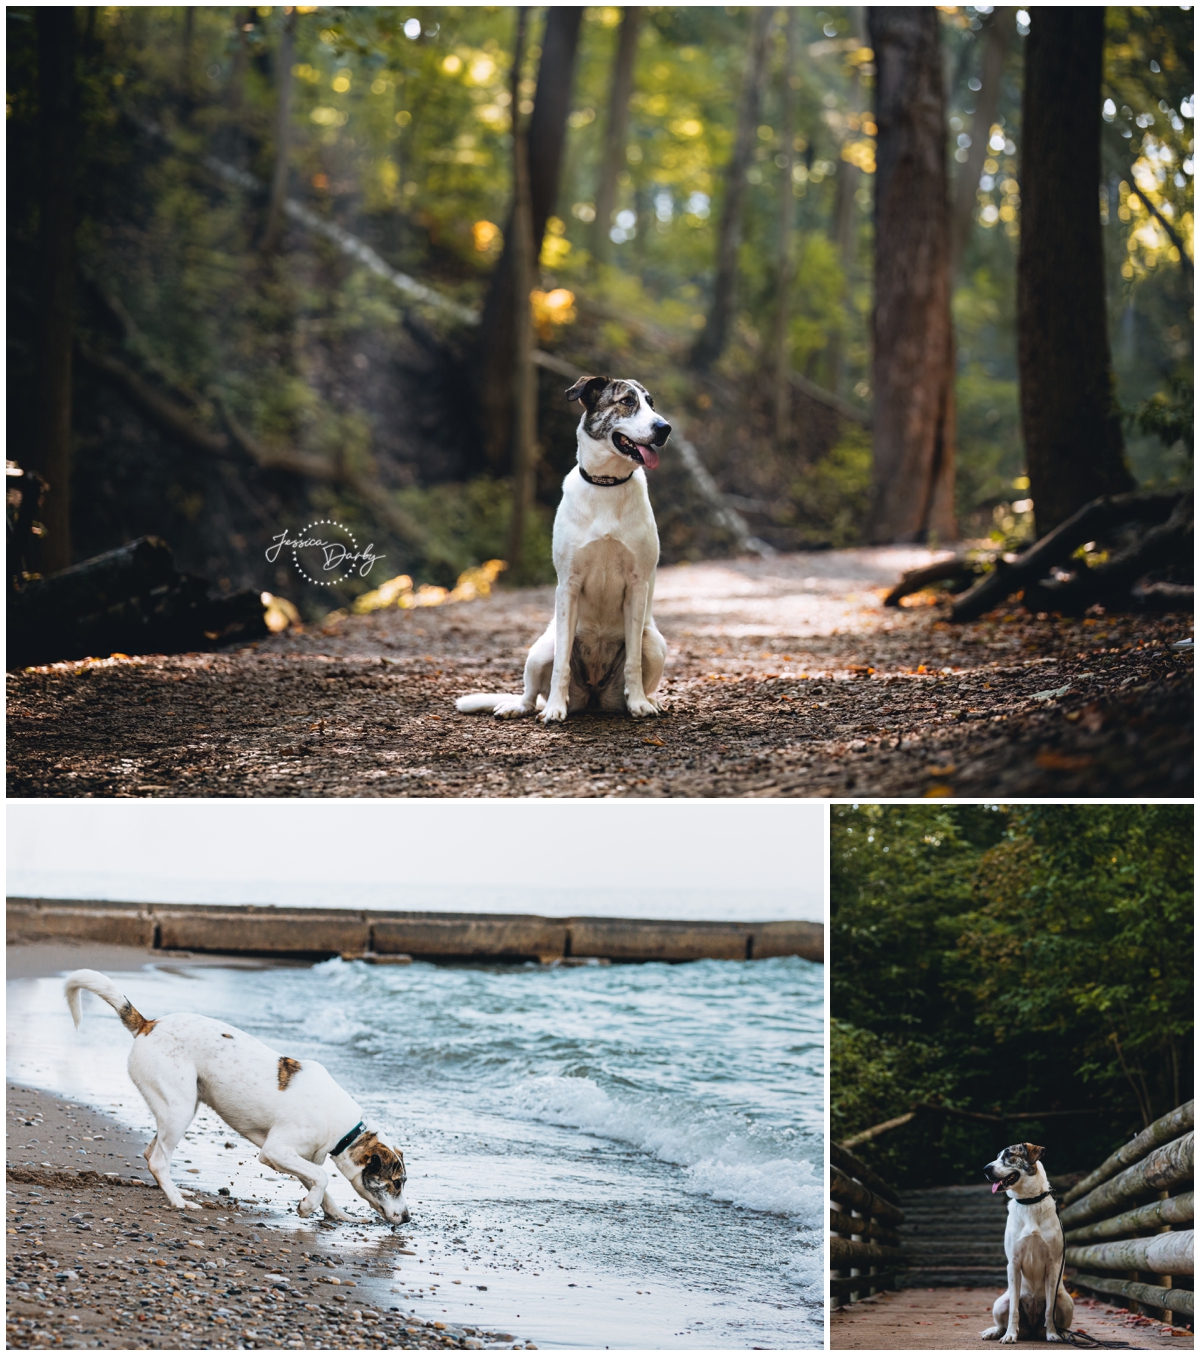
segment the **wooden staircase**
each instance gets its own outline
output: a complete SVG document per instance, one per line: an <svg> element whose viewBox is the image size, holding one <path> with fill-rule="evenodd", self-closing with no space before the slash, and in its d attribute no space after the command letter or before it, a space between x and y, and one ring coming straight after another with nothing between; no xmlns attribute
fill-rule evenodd
<svg viewBox="0 0 1200 1356"><path fill-rule="evenodd" d="M898 1229L909 1268L897 1277L899 1288L956 1287L983 1287L1000 1291L1006 1286L1007 1278L1003 1240L1007 1217L1007 1196L1003 1192L993 1196L987 1184L908 1191L900 1193L905 1222Z"/></svg>

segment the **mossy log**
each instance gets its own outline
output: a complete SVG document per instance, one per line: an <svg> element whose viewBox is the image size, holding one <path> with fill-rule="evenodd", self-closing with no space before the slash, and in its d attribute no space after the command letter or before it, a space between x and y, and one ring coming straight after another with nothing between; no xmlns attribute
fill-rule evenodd
<svg viewBox="0 0 1200 1356"><path fill-rule="evenodd" d="M830 1197L866 1216L876 1218L886 1224L900 1226L904 1221L903 1211L849 1177L834 1166L831 1170Z"/></svg>
<svg viewBox="0 0 1200 1356"><path fill-rule="evenodd" d="M1194 1293L1189 1290L1160 1287L1133 1281L1110 1278L1089 1274L1078 1274L1067 1279L1071 1289L1079 1288L1115 1296L1194 1318Z"/></svg>
<svg viewBox="0 0 1200 1356"><path fill-rule="evenodd" d="M830 1266L836 1269L855 1267L860 1268L884 1263L903 1264L905 1259L901 1249L870 1242L863 1242L837 1237L830 1237Z"/></svg>
<svg viewBox="0 0 1200 1356"><path fill-rule="evenodd" d="M840 1234L847 1237L857 1235L867 1240L891 1246L900 1246L900 1235L873 1219L851 1216L837 1210L830 1210L830 1230L832 1234Z"/></svg>
<svg viewBox="0 0 1200 1356"><path fill-rule="evenodd" d="M897 1206L900 1206L900 1198L894 1189L882 1178L843 1145L834 1143L830 1146L830 1162L849 1176L857 1179L875 1194Z"/></svg>
<svg viewBox="0 0 1200 1356"><path fill-rule="evenodd" d="M1067 1265L1105 1270L1151 1272L1168 1276L1194 1274L1194 1231L1160 1233L1149 1238L1133 1239L1080 1246L1069 1246L1066 1251Z"/></svg>
<svg viewBox="0 0 1200 1356"><path fill-rule="evenodd" d="M1154 1150L1146 1157L1076 1201L1060 1214L1064 1230L1111 1214L1136 1203L1139 1199L1173 1187L1193 1177L1194 1132L1190 1132Z"/></svg>
<svg viewBox="0 0 1200 1356"><path fill-rule="evenodd" d="M1072 1230L1064 1235L1068 1245L1096 1240L1125 1238L1141 1232L1159 1232L1164 1226L1194 1223L1194 1192L1188 1192L1179 1196L1156 1201L1107 1219Z"/></svg>
<svg viewBox="0 0 1200 1356"><path fill-rule="evenodd" d="M1064 1195L1062 1204L1065 1209L1119 1172L1137 1162L1153 1149L1174 1139L1194 1128L1194 1101L1190 1100L1155 1121L1104 1161L1096 1170L1084 1178Z"/></svg>

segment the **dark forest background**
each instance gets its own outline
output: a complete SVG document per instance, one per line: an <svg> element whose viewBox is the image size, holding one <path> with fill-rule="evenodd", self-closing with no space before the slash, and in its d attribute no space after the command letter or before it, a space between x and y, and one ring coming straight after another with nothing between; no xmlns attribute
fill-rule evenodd
<svg viewBox="0 0 1200 1356"><path fill-rule="evenodd" d="M561 478L572 463L575 411L561 399L570 368L637 375L657 393L756 538L781 549L963 535L1008 543L1032 534L1036 509L1021 429L1018 328L1017 284L1026 155L1022 111L1033 12L1007 7L530 9L515 72L518 11L505 7L108 7L76 10L17 6L7 8L9 456L49 480L41 571L153 532L170 540L182 565L228 587L298 589L262 557L274 532L334 516L387 555L387 572L445 585L513 544L511 309L514 111L531 150L534 341L542 352L523 553L508 578L549 579L548 530ZM1193 71L1191 11L1163 7L1094 9L1096 70L1084 73L1083 132L1069 113L1081 101L1052 44L1080 45L1048 27L1041 136L1084 164L1086 217L1100 213L1102 253L1089 286L1112 349L1096 355L1108 441L1068 487L1076 503L1107 485L1179 486L1191 477ZM945 287L927 298L940 348L915 377L899 345L872 343L872 308L918 246ZM651 479L667 562L727 552L740 546L675 453ZM914 474L878 444L914 383L941 388L939 424ZM877 160L889 135L919 146L932 188ZM887 516L913 485L939 508L901 523ZM910 127L914 89L929 87L933 119ZM294 597L311 616L331 605L326 589ZM1051 225L1072 257L1075 221ZM906 190L881 202L879 179Z"/></svg>
<svg viewBox="0 0 1200 1356"><path fill-rule="evenodd" d="M830 964L832 992L832 1135L838 1142L927 1102L973 1113L1080 1112L1084 1114L985 1123L930 1111L855 1147L854 1152L896 1184L916 1186L981 1180L980 1168L1007 1144L1026 1139L1046 1146L1045 1162L1051 1175L1090 1170L1147 1124L1193 1095L1193 811L1191 806L875 806L833 807Z"/></svg>

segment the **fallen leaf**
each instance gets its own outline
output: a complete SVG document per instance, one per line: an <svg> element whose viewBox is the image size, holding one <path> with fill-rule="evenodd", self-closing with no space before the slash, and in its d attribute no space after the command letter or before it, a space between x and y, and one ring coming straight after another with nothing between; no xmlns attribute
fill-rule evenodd
<svg viewBox="0 0 1200 1356"><path fill-rule="evenodd" d="M931 798L952 797L954 794L953 788L947 785L941 784L935 784L924 793L925 798Z"/></svg>
<svg viewBox="0 0 1200 1356"><path fill-rule="evenodd" d="M643 744L661 747L665 747L665 741L657 737L648 737L643 740Z"/></svg>
<svg viewBox="0 0 1200 1356"><path fill-rule="evenodd" d="M1045 750L1037 755L1035 760L1038 766L1048 770L1061 771L1075 771L1084 769L1093 765L1095 759L1086 755L1072 755L1053 750Z"/></svg>
<svg viewBox="0 0 1200 1356"><path fill-rule="evenodd" d="M931 766L926 769L928 775L936 777L949 777L954 775L957 770L956 765L950 764L942 766Z"/></svg>

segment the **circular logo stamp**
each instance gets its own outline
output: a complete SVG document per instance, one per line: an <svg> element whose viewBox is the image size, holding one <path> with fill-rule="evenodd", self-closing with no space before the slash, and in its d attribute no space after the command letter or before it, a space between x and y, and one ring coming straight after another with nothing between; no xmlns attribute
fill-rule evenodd
<svg viewBox="0 0 1200 1356"><path fill-rule="evenodd" d="M360 548L353 533L335 520L315 520L293 535L286 529L276 534L265 554L268 562L276 563L284 550L290 551L295 570L306 580L320 586L334 586L355 575L366 579L374 565L386 557L375 553L374 543Z"/></svg>

